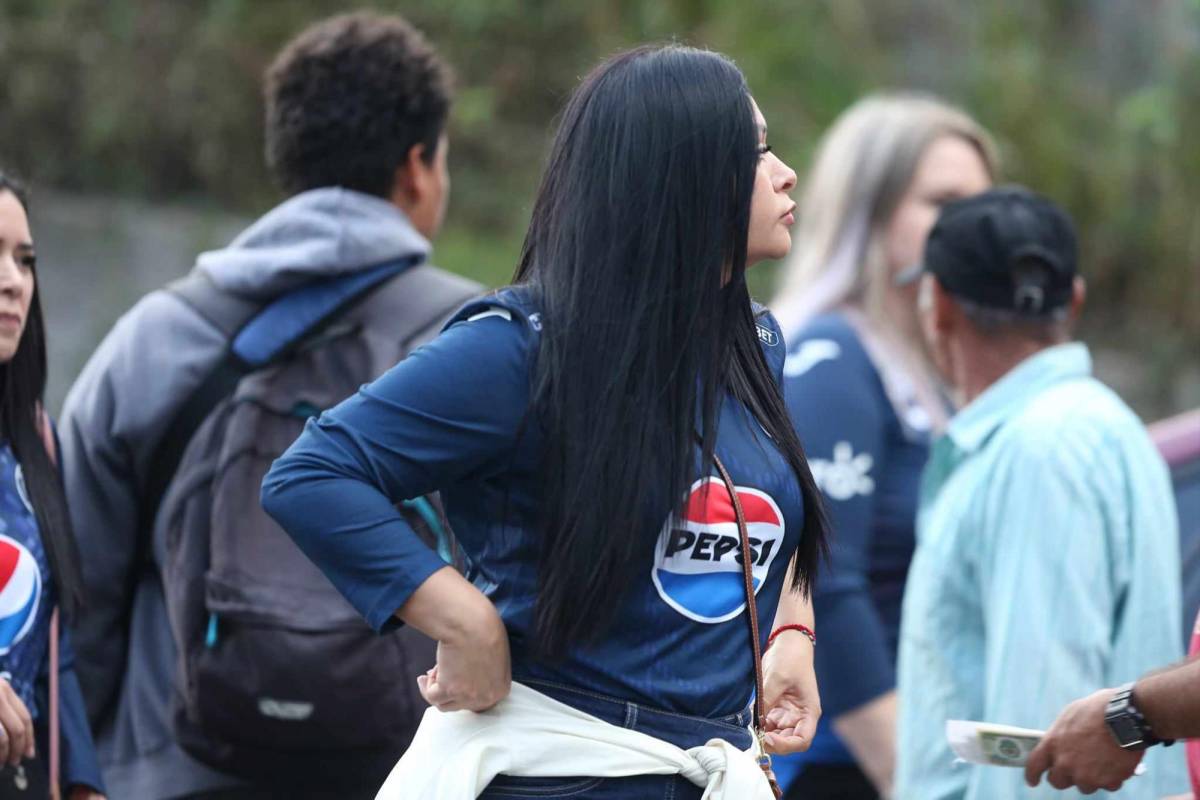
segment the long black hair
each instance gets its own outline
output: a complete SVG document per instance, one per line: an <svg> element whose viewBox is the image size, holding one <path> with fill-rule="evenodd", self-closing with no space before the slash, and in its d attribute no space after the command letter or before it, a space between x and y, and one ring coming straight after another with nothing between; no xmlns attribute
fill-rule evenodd
<svg viewBox="0 0 1200 800"><path fill-rule="evenodd" d="M47 377L47 362L44 318L40 302L38 284L35 280L25 327L14 355L7 363L0 364L0 433L7 440L22 471L26 492L36 515L40 534L54 578L60 605L68 619L77 612L81 604L82 582L79 557L58 468L50 458L43 439L43 399ZM14 180L0 173L0 193L10 193L27 209L27 199L22 187Z"/></svg>
<svg viewBox="0 0 1200 800"><path fill-rule="evenodd" d="M533 287L545 320L534 375L534 407L545 435L543 519L536 618L538 644L546 655L558 655L571 645L593 641L606 629L631 577L646 566L656 541L646 533L680 510L695 474L695 437L700 436L702 474L711 472L719 403L728 392L739 400L780 448L801 488L807 510L792 589L809 592L825 545L825 525L819 496L799 440L757 339L756 322L745 279L751 200L759 153L751 96L740 70L722 55L676 45L639 48L610 58L586 77L564 109L537 197L515 280Z"/></svg>

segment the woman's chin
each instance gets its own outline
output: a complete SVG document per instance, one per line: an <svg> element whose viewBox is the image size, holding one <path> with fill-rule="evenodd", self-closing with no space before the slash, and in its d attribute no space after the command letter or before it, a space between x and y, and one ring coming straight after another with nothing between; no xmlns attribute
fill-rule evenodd
<svg viewBox="0 0 1200 800"><path fill-rule="evenodd" d="M790 252L792 245L790 234L785 232L783 236L779 237L778 241L771 243L774 245L770 248L770 252L764 256L765 259L776 260L780 260L786 258Z"/></svg>
<svg viewBox="0 0 1200 800"><path fill-rule="evenodd" d="M783 229L782 235L777 235L769 242L750 249L747 255L747 269L763 261L778 260L786 258L791 249L792 243L790 233Z"/></svg>

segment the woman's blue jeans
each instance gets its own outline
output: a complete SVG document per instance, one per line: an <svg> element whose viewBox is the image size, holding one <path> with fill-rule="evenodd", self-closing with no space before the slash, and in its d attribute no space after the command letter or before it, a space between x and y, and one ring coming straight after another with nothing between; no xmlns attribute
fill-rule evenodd
<svg viewBox="0 0 1200 800"><path fill-rule="evenodd" d="M723 738L741 749L748 749L752 742L749 731L750 709L722 718L707 719L678 714L575 688L538 680L524 680L525 684L550 697L615 725L648 734L684 749L705 744L710 739ZM704 789L677 775L653 775L612 778L584 776L544 778L530 778L500 775L480 794L480 800L554 800L559 797L577 800L700 800Z"/></svg>

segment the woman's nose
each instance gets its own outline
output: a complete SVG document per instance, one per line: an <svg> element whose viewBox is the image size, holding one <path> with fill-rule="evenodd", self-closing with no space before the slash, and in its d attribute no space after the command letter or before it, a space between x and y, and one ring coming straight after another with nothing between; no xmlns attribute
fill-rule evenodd
<svg viewBox="0 0 1200 800"><path fill-rule="evenodd" d="M797 173L780 160L779 165L781 172L778 179L779 191L786 193L791 192L797 184Z"/></svg>
<svg viewBox="0 0 1200 800"><path fill-rule="evenodd" d="M21 269L14 254L10 253L2 253L0 257L0 293L10 296L19 296L23 288Z"/></svg>

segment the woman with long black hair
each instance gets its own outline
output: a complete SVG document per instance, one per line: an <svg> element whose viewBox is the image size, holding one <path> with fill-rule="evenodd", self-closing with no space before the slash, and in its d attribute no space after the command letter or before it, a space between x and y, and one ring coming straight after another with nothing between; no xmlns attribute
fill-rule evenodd
<svg viewBox="0 0 1200 800"><path fill-rule="evenodd" d="M42 405L47 372L45 328L36 279L36 254L21 188L0 172L0 671L0 798L47 796L67 787L70 800L101 799L101 777L79 687L71 667L67 641L58 634L58 609L68 619L80 610L80 568L58 467L53 432Z"/></svg>
<svg viewBox="0 0 1200 800"><path fill-rule="evenodd" d="M746 584L753 586L761 646L773 627L780 632L765 658L763 744L776 753L806 748L820 711L812 665L814 638L808 595L825 541L819 498L779 389L785 346L773 317L752 304L744 277L748 265L789 252L795 174L770 151L763 119L738 68L718 54L672 45L624 52L593 70L563 111L513 285L464 308L440 336L360 393L318 418L264 480L263 504L375 628L410 623L440 642L437 666L418 680L425 698L440 711L491 709L519 684L593 718L687 750L718 738L749 749L747 705L755 685ZM549 760L517 769L509 758L480 797L700 798L699 778L611 771L571 772L572 752L558 748ZM394 503L441 489L450 520L472 565L469 583L440 561L406 526ZM744 516L749 550L744 558L738 516ZM533 752L532 740L507 744Z"/></svg>

